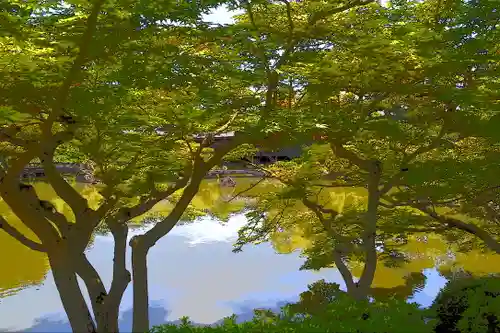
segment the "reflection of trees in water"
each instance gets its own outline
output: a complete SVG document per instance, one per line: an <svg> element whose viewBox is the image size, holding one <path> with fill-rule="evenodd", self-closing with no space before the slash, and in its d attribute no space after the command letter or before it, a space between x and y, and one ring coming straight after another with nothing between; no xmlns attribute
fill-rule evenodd
<svg viewBox="0 0 500 333"><path fill-rule="evenodd" d="M16 240L5 233L0 231L0 261L2 264L2 271L0 275L0 298L11 296L26 288L43 283L50 268L46 254L34 251L21 244ZM41 200L49 201L61 213L71 220L73 220L73 214L69 206L62 201L48 184L41 182L34 182L33 184L38 195ZM6 203L0 199L0 213L8 222L25 236L34 240L38 240L30 229L23 224L12 212ZM99 197L96 193L95 188L77 184L78 190L82 192L88 200L90 205L96 205L99 201ZM93 236L88 247L91 248L94 241Z"/></svg>
<svg viewBox="0 0 500 333"><path fill-rule="evenodd" d="M217 180L205 180L201 185L197 194L193 199L182 220L177 223L177 226L190 223L200 217L207 216L220 220L226 221L233 215L243 212L252 201L251 197L263 191L267 191L268 185L264 182L260 182L258 186L251 187L260 180L253 178L239 178L236 180L225 180L223 185ZM170 200L161 202L154 207L150 213L136 218L129 223L129 228L134 229L143 228L157 223L167 216L170 212L176 198ZM95 235L107 235L110 231L105 223L100 223L96 229ZM236 194L244 192L241 196L234 197ZM245 191L250 187L252 191ZM87 187L92 187L88 184Z"/></svg>
<svg viewBox="0 0 500 333"><path fill-rule="evenodd" d="M49 269L47 257L43 254L32 250L19 243L14 239L5 233L0 232L0 261L2 265L0 276L0 298L11 296L26 288L39 284L43 282ZM0 210L9 223L15 227L28 237L33 238L32 233L21 223L8 214L5 214L6 208L4 203L0 201Z"/></svg>
<svg viewBox="0 0 500 333"><path fill-rule="evenodd" d="M292 310L297 311L304 311L307 313L322 313L328 304L332 302L341 294L345 294L345 292L341 291L339 284L327 282L324 280L320 280L308 286L308 290L300 294L300 300L291 306ZM405 284L388 288L372 288L369 295L379 300L387 299L393 297L406 300L413 296L424 288L426 278L424 274L420 272L411 272L405 279Z"/></svg>
<svg viewBox="0 0 500 333"><path fill-rule="evenodd" d="M401 298L407 299L413 296L424 289L427 277L421 272L410 272L409 275L404 277L405 284L386 288L382 287L376 287L372 288L370 293L373 297L377 299L384 298L388 298L394 296Z"/></svg>
<svg viewBox="0 0 500 333"><path fill-rule="evenodd" d="M283 195L284 200L274 193L275 200L271 195L261 202L270 214L266 221L268 228L259 229L248 225L248 230L258 229L259 232L269 231L269 238L277 251L284 254L299 250L307 260L302 268L315 270L327 267L335 267L333 255L334 245L341 249L345 260L353 276L359 277L363 269L364 256L359 245L360 230L355 228L357 219L360 215L356 205L363 202L354 200L363 197L363 193L352 192L350 199L344 190L324 190L320 193L325 196L324 201L329 202L328 209L332 208L342 212L335 220L335 229L346 233L334 240L325 233L323 227L317 223L314 216L289 196ZM372 285L372 296L385 297L392 295L407 298L424 288L426 278L423 270L439 267L445 268L453 264L471 272L475 275L483 275L491 271L500 270L500 255L489 253L481 253L476 247L461 253L463 249L450 245L444 236L430 233L398 236L398 232L389 232L394 225L399 223L397 218L409 218L402 212L398 215L381 216L380 223L387 227L377 234L379 244L377 248L378 262Z"/></svg>
<svg viewBox="0 0 500 333"><path fill-rule="evenodd" d="M471 251L466 253L461 253L451 248L444 238L438 235L429 234L424 238L420 236L408 237L402 245L397 247L397 252L393 251L389 253L379 252L379 259L371 291L371 295L376 298L386 298L392 296L407 299L413 296L424 288L426 281L426 277L423 273L425 269L438 268L441 275L448 279L466 274L477 276L481 276L494 271L500 271L500 255L489 253L482 253L478 250ZM302 228L279 228L271 238L275 249L282 253L287 253L300 249L306 257L309 264L308 269L318 269L322 267L334 267L331 251L331 246L326 238L317 238L318 236L312 233L303 232ZM360 277L362 269L362 262L356 256L349 260L349 266L354 276Z"/></svg>
<svg viewBox="0 0 500 333"><path fill-rule="evenodd" d="M44 281L49 268L47 256L43 253L34 251L21 244L16 240L0 230L0 261L2 265L0 276L0 298L11 296L26 288L42 283ZM10 224L24 235L30 239L37 240L36 236L14 215L6 203L0 199L0 213L7 221Z"/></svg>
<svg viewBox="0 0 500 333"><path fill-rule="evenodd" d="M451 278L465 271L475 275L483 275L490 272L500 272L500 256L474 251L467 253L456 253L451 251L443 239L431 235L411 237L399 250L409 259L398 267L387 267L380 263L376 273L371 294L376 297L386 297L390 295L407 298L422 289L425 284L425 277L422 273L424 269L439 266L442 277ZM27 287L43 282L49 269L46 256L28 249L0 231L0 259L8 269L0 273L0 297L10 296ZM244 211L248 202L242 198L228 202L226 198L251 187L258 179L237 178L235 187L223 188L214 180L204 181L197 196L193 199L192 208L195 214L212 216L216 218L226 218L232 214ZM282 252L289 252L294 249L307 247L311 236L299 229L286 229L280 228L272 239L273 245ZM71 214L70 209L58 201L50 187L42 183L37 183L36 188L43 199L53 202L57 209L67 215ZM153 214L143 217L140 224L131 224L130 228L141 228L155 223L168 214L171 204L161 206ZM30 231L13 218L8 207L0 200L0 211L11 223L31 237ZM269 192L275 187L272 183L263 182L243 195L249 197ZM85 192L91 205L98 204L99 198L93 186L81 185L80 190ZM110 231L102 224L94 235L106 235ZM355 276L359 273L356 262L353 262L353 272ZM189 223L193 220L186 219L183 223ZM93 247L93 237L89 248ZM302 213L297 209L296 214Z"/></svg>

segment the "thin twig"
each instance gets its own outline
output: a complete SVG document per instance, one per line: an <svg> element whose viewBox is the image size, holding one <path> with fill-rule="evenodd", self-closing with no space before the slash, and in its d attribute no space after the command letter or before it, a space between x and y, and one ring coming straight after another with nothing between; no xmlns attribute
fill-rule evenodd
<svg viewBox="0 0 500 333"><path fill-rule="evenodd" d="M225 202L229 203L231 202L239 196L244 193L245 193L254 188L259 184L267 178L263 177L261 179L254 184L253 184L248 188L239 192L240 193L235 194L232 198Z"/></svg>

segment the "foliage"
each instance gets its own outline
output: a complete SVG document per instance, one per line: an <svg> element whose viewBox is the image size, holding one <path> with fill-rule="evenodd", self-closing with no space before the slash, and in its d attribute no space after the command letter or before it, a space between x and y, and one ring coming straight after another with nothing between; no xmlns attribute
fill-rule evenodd
<svg viewBox="0 0 500 333"><path fill-rule="evenodd" d="M28 239L1 216L2 230L31 249L47 253L55 279L64 271L67 276L59 282L69 284L79 275L87 286L98 331L114 331L118 317L104 316L105 312L118 307L131 276L125 265L127 238L127 222L146 213L156 204L169 196L179 215L171 219L174 224L182 217L192 218L196 212L181 206L187 201L174 192L186 186L193 173L205 173L212 168L204 163L215 154L209 142L195 143L193 134L216 132L226 125L226 130L236 130L251 122L248 118L234 120L234 107L228 101L239 102L239 112L254 105L250 90L237 78L228 81L221 79L239 72L227 59L212 59L209 54L193 52L207 36L207 27L199 18L219 2L205 2L198 6L191 2L181 2L157 4L147 1L87 1L43 2L14 0L0 6L0 21L8 23L0 36L0 70L2 103L0 114L1 195L14 214L35 234L38 240ZM113 286L108 292L83 253L97 227L107 225L115 237L115 258ZM92 203L56 171L53 164L58 161L78 161L87 163L101 183L96 187ZM58 207L48 204L32 186L19 184L19 174L29 162L41 162L57 198L64 202ZM83 301L77 310L82 295L77 285L73 285L74 298L61 291L61 298L74 331L95 330L91 317L81 312L87 307ZM220 163L223 153L214 163Z"/></svg>
<svg viewBox="0 0 500 333"><path fill-rule="evenodd" d="M230 7L245 10L232 25L211 25L201 20L201 14L223 2L215 1L194 2L110 1L13 1L0 5L0 22L5 29L0 33L0 95L4 96L0 110L1 196L15 214L38 236L41 245L5 227L21 242L56 257L72 254L81 263L79 276L86 275L87 290L95 295L106 292L81 255L94 229L105 224L123 241L114 254L126 253L126 222L157 215L159 203L171 213L145 235L133 239L131 246L142 251L144 264L147 250L181 219L192 219L206 212L227 219L234 210L232 206L198 187L205 174L226 157L231 160L242 157L260 147L273 150L289 145L310 145L299 160L275 165L269 172L281 183L253 202L249 225L242 229L236 250L246 243L281 239L284 252L303 246L308 257L304 267L315 269L332 265L332 253L336 267L355 270L358 263L366 263L360 279L372 285L377 257L388 266L399 267L409 260L400 254L412 232L441 232L466 252L476 245L471 237L461 237L464 230L500 253L498 238L498 194L489 188L497 185L499 153L498 120L499 93L498 14L494 0L478 1L449 0L395 1L388 9L372 1L229 1ZM18 185L18 175L31 160L43 163L48 175L58 160L87 162L101 183L92 197L95 206L54 171L48 178L58 196L71 208L43 209L39 194L26 198ZM225 148L211 148L213 135L232 130L240 136ZM114 289L120 299L129 280L124 260L117 262L114 273L125 281ZM147 296L142 295L143 305L141 326L147 326ZM92 297L96 321L101 302ZM193 139L197 134L206 134L201 143ZM358 286L346 270L350 286ZM245 203L234 201L237 210L243 209Z"/></svg>
<svg viewBox="0 0 500 333"><path fill-rule="evenodd" d="M364 273L359 264L365 262L368 251L376 251L378 259L385 265L399 267L410 261L401 251L414 233L433 232L443 235L464 253L480 246L499 252L497 214L498 206L496 189L499 157L493 129L498 109L498 28L498 12L490 0L483 3L460 1L397 1L389 8L366 6L322 23L327 35L318 32L317 39L324 47L304 55L300 64L291 64L286 75L298 74L304 94L298 94L301 100L291 109L304 111L293 119L295 125L289 136L304 143L312 137L314 142L299 159L268 168L268 172L282 183L282 190L260 198L249 215L250 223L242 229L234 250L239 251L243 245L272 239L289 251L300 244L307 259L303 268L314 269L345 264L359 277ZM372 194L377 201L375 246L363 239L368 198L366 189L373 174L370 166L377 162L381 175ZM302 204L305 199L313 201L306 210ZM432 267L434 263L427 260L421 268ZM333 259L337 251L340 258Z"/></svg>
<svg viewBox="0 0 500 333"><path fill-rule="evenodd" d="M493 277L470 278L461 278L454 280L450 280L437 296L433 303L432 308L435 314L436 320L436 332L498 332L500 329L500 303L499 299L500 293L500 282L497 275Z"/></svg>

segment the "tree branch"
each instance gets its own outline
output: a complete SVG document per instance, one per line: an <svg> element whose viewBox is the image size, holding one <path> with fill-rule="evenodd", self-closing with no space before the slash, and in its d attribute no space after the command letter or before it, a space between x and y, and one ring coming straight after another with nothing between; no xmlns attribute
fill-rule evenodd
<svg viewBox="0 0 500 333"><path fill-rule="evenodd" d="M64 215L58 212L57 212L54 207L54 211L44 210L43 214L44 214L45 218L55 224L63 237L67 237L68 236L68 232L71 227L71 224L69 223Z"/></svg>
<svg viewBox="0 0 500 333"><path fill-rule="evenodd" d="M309 185L315 187L330 188L335 188L354 187L359 187L364 186L364 184L360 182L359 183L355 183L337 184L311 184Z"/></svg>
<svg viewBox="0 0 500 333"><path fill-rule="evenodd" d="M86 212L93 211L89 208L87 200L80 195L59 173L53 161L53 155L54 151L53 150L49 152L46 151L44 155L40 156L45 173L51 185L59 196L70 206L76 218L77 223L82 223L86 216Z"/></svg>
<svg viewBox="0 0 500 333"><path fill-rule="evenodd" d="M230 199L225 202L229 203L231 202L242 194L247 192L254 188L259 184L267 178L264 177L262 178L254 184L253 184L249 187L246 189L241 191L236 194Z"/></svg>
<svg viewBox="0 0 500 333"><path fill-rule="evenodd" d="M81 253L76 256L74 264L75 270L77 274L81 277L85 284L89 294L95 318L98 323L101 319L102 313L102 304L107 296L106 290L103 283L96 270L88 260L85 254Z"/></svg>
<svg viewBox="0 0 500 333"><path fill-rule="evenodd" d="M259 34L258 36L259 30L256 24L255 19L252 8L252 6L249 0L245 0L245 5L247 12L247 14L252 25L252 26L256 32L257 33L253 35L258 41L260 37ZM265 50L262 50L260 47L256 46L257 51L259 57L260 57L266 71L269 75L269 61L266 55L265 54Z"/></svg>
<svg viewBox="0 0 500 333"><path fill-rule="evenodd" d="M449 226L459 229L475 236L479 238L492 250L499 254L500 254L500 243L495 239L485 230L474 224L465 222L455 218L443 215L438 214L433 210L424 205L418 204L411 205L438 221Z"/></svg>
<svg viewBox="0 0 500 333"><path fill-rule="evenodd" d="M331 209L326 209L320 205L304 197L302 201L304 205L314 212L317 217L322 224L326 232L332 236L335 239L339 236L333 231L331 222L335 217L339 215L339 212ZM329 214L332 216L328 219L324 218L323 214Z"/></svg>
<svg viewBox="0 0 500 333"><path fill-rule="evenodd" d="M180 198L168 216L143 235L134 237L130 242L130 245L134 248L137 244L142 243L141 247L143 246L148 249L155 244L158 240L169 232L177 223L182 216L189 205L192 199L196 194L202 181L206 175L215 165L219 164L223 157L234 148L250 139L245 133L237 133L232 140L217 148L210 159L205 162L201 159L197 159L193 168L189 183L185 188Z"/></svg>
<svg viewBox="0 0 500 333"><path fill-rule="evenodd" d="M341 253L341 251L337 249L336 245L333 251L333 256L334 262L337 268L341 274L344 281L348 290L348 292L356 288L356 284L354 282L353 276L343 259Z"/></svg>
<svg viewBox="0 0 500 333"><path fill-rule="evenodd" d="M119 311L119 307L123 294L131 280L131 275L126 266L126 252L127 242L128 226L115 224L111 224L110 228L114 238L113 277L108 296L105 300L104 304L106 315L109 317L107 321L109 325L113 319L113 324L117 326L117 322ZM107 331L113 332L119 328L111 326Z"/></svg>
<svg viewBox="0 0 500 333"><path fill-rule="evenodd" d="M116 215L116 220L125 223L131 219L141 215L147 212L151 209L158 203L163 200L167 198L178 190L184 187L188 184L189 177L184 177L178 181L173 185L168 187L165 191L161 191L157 193L152 197L149 198L142 201L138 204L134 206L129 208L127 207L120 209Z"/></svg>
<svg viewBox="0 0 500 333"><path fill-rule="evenodd" d="M360 157L353 152L347 149L343 145L343 143L338 140L332 139L330 142L330 146L335 155L340 158L346 159L356 165L360 168L366 171L371 171L372 163L368 160Z"/></svg>
<svg viewBox="0 0 500 333"><path fill-rule="evenodd" d="M330 10L325 11L313 14L309 22L309 26L311 26L315 24L320 20L332 15L345 11L358 6L368 5L369 4L375 2L375 0L355 0L350 3L340 7L334 8Z"/></svg>
<svg viewBox="0 0 500 333"><path fill-rule="evenodd" d="M280 0L285 3L287 12L287 16L289 28L289 33L291 38L292 37L294 29L294 25L293 20L291 15L291 11L292 9L289 1L287 0Z"/></svg>
<svg viewBox="0 0 500 333"><path fill-rule="evenodd" d="M214 133L215 135L220 134L227 130L227 129L232 123L235 120L239 113L239 110L235 112L226 123L218 128Z"/></svg>
<svg viewBox="0 0 500 333"><path fill-rule="evenodd" d="M53 224L46 220L43 214L43 209L39 203L38 197L32 186L28 186L29 190L22 189L18 176L8 175L0 171L0 193L5 202L19 219L36 234L43 244L51 244L59 240L59 235Z"/></svg>
<svg viewBox="0 0 500 333"><path fill-rule="evenodd" d="M311 201L306 198L303 198L302 201L306 207L308 207L316 216L329 236L335 241L338 241L339 235L333 230L331 221L339 214L337 211L326 209L315 203ZM336 244L332 254L336 266L343 278L349 291L353 290L356 286L354 282L352 274L347 266L344 262L341 253ZM322 213L328 213L332 216L326 220Z"/></svg>
<svg viewBox="0 0 500 333"><path fill-rule="evenodd" d="M420 155L431 151L434 149L439 147L441 140L445 134L445 126L442 126L439 133L432 141L429 145L425 146L421 146L412 153L404 157L401 166L406 167L408 163L412 162L416 158ZM383 187L380 191L381 195L383 195L390 191L395 185L402 177L404 171L400 171L389 180Z"/></svg>
<svg viewBox="0 0 500 333"><path fill-rule="evenodd" d="M58 96L55 103L55 107L48 117L46 122L44 124L42 129L46 135L51 133L53 123L64 111L69 96L69 92L72 84L85 63L88 55L91 43L92 37L96 29L99 12L100 12L105 0L98 0L95 1L88 19L87 22L86 28L79 45L79 52L63 82Z"/></svg>
<svg viewBox="0 0 500 333"><path fill-rule="evenodd" d="M380 227L381 231L386 232L392 233L403 232L422 233L435 232L440 232L445 231L450 229L450 227L448 226L434 227L424 228L408 227L404 227L398 228L393 226L391 227Z"/></svg>

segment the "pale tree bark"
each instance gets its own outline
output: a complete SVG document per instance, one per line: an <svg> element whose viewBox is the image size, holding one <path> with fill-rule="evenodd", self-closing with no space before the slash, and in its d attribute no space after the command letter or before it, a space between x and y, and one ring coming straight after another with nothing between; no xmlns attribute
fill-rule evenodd
<svg viewBox="0 0 500 333"><path fill-rule="evenodd" d="M20 190L18 181L13 177L5 177L1 185L2 197L14 212L37 236L41 240L41 244L31 241L22 235L5 221L1 220L3 229L26 246L35 250L46 250L59 294L71 325L75 331L95 332L96 328L87 305L84 300L76 278L76 274L80 275L86 284L90 295L96 320L100 318L101 311L98 300L100 296L105 295L105 290L97 273L87 260L83 252L88 244L89 233L87 228L83 226L82 222L74 224L69 223L62 214L48 210L41 206L37 196L32 187L27 186L25 190ZM86 201L82 198L80 206L82 210L86 211ZM62 194L63 199L67 199L67 195ZM109 332L106 328L103 332Z"/></svg>
<svg viewBox="0 0 500 333"><path fill-rule="evenodd" d="M71 84L77 77L86 61L93 34L96 28L98 16L105 0L97 0L92 7L80 45L79 52L64 80L55 99L47 119L41 124L42 136L41 140L27 144L21 144L25 151L0 173L0 193L3 199L22 222L35 233L40 240L41 244L31 241L22 235L7 223L2 223L2 229L23 244L32 249L47 252L55 282L71 326L74 332L96 332L96 327L78 284L75 267L80 270L83 275L97 273L80 257L89 241L69 244L68 240L73 239L79 241L78 237L65 238L76 234L70 232L69 224L60 215L54 214L48 216L49 212L41 206L37 196L33 193L22 193L19 183L19 175L22 170L35 156L39 156L50 174L53 166L52 155L47 153L47 146L51 151L54 146L66 140L69 133L65 132L53 133L53 124L63 112L69 98ZM80 206L81 199L71 193L62 197L69 204L77 216L84 216L75 211L75 198ZM90 286L95 289L99 287L98 283ZM56 177L56 188L61 184ZM81 248L80 252L74 252L75 248ZM55 226L59 228L60 236Z"/></svg>
<svg viewBox="0 0 500 333"><path fill-rule="evenodd" d="M131 280L129 271L126 268L126 252L128 228L125 224L109 223L114 239L113 276L111 286L108 293L97 272L82 253L77 261L76 270L77 274L81 277L86 285L91 301L94 314L97 324L97 332L119 332L118 324L119 308L124 293ZM78 259L78 253L74 256Z"/></svg>
<svg viewBox="0 0 500 333"><path fill-rule="evenodd" d="M97 211L90 209L85 199L69 184L61 177L51 163L45 161L44 163L48 179L58 195L68 203L76 217L76 223L70 225L64 218L53 214L49 216L54 220L57 216L62 219L57 224L66 240L72 244L70 255L74 272L80 276L86 285L91 301L98 332L118 332L119 307L124 293L131 280L130 272L126 268L126 254L128 227L125 222L148 211L158 202L167 197L187 184L187 180L181 180L165 191L155 193L140 205L120 209L115 215L106 217L106 221L114 238L114 249L113 280L108 294L98 273L87 259L84 252L93 230L98 223L114 205L114 201L105 202Z"/></svg>
<svg viewBox="0 0 500 333"><path fill-rule="evenodd" d="M132 264L133 298L133 325L132 332L147 332L149 329L149 308L148 281L147 258L149 248L139 240L141 239L136 237L135 242L130 244L132 251Z"/></svg>
<svg viewBox="0 0 500 333"><path fill-rule="evenodd" d="M97 332L119 332L118 324L119 308L124 293L131 280L130 272L126 269L126 254L128 226L125 224L114 221L109 223L114 239L113 279L108 293L98 273L88 260L83 252L76 251L72 248L66 252L71 263L67 263L67 272L74 272L81 277L85 284L90 297L94 316L97 326L96 328Z"/></svg>
<svg viewBox="0 0 500 333"><path fill-rule="evenodd" d="M35 193L32 193L33 189L29 186L25 189L21 189L17 177L17 173L12 173L17 166L14 162L11 166L9 174L5 175L0 185L0 189L2 197L19 219L38 236L41 242L40 247L35 243L30 244L30 240L24 238L6 223L3 223L3 229L16 239L32 249L42 249L47 252L55 283L59 292L63 306L68 316L70 324L75 332L95 332L96 328L82 294L78 284L68 244L68 240L63 239L64 235L64 230L60 230L63 236L61 237L55 227L56 223L53 224L46 219L46 210L41 206Z"/></svg>

